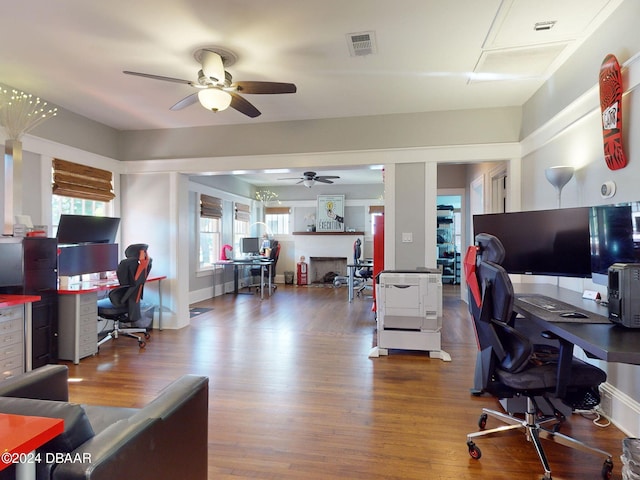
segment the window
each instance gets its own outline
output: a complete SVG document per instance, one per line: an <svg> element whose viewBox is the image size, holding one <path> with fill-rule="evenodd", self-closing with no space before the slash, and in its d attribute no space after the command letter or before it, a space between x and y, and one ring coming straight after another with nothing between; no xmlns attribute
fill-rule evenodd
<svg viewBox="0 0 640 480"><path fill-rule="evenodd" d="M216 261L221 250L221 218L211 218L201 217L199 225L199 265L200 269L208 269L213 268L213 263Z"/></svg>
<svg viewBox="0 0 640 480"><path fill-rule="evenodd" d="M265 207L265 222L267 226L267 230L272 234L290 234L290 211L289 207Z"/></svg>
<svg viewBox="0 0 640 480"><path fill-rule="evenodd" d="M216 260L217 260L222 248L221 242L222 234L221 230L222 218L222 199L202 194L200 196L200 217L198 227L199 270L205 270L212 269Z"/></svg>
<svg viewBox="0 0 640 480"><path fill-rule="evenodd" d="M61 215L64 214L87 215L98 216L108 216L108 210L109 204L106 202L92 200L88 200L57 195L52 195L52 224L57 227Z"/></svg>

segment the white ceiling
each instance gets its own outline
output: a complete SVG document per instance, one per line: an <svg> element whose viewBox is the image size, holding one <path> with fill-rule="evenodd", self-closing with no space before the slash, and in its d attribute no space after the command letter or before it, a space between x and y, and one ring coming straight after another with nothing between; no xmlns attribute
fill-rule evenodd
<svg viewBox="0 0 640 480"><path fill-rule="evenodd" d="M0 21L0 83L37 95L55 105L120 130L208 126L522 105L622 0L302 0L174 0L167 2L144 0L81 1L73 0L33 0L5 3ZM192 53L205 46L220 46L237 54L237 61L227 69L235 80L258 80L296 83L296 94L244 96L263 113L253 120L231 109L213 114L196 104L176 112L168 108L195 90L186 85L124 75L123 69L195 81L200 67ZM350 33L374 32L376 52L368 56L351 57L347 40ZM535 32L535 22L556 21L552 30Z"/></svg>

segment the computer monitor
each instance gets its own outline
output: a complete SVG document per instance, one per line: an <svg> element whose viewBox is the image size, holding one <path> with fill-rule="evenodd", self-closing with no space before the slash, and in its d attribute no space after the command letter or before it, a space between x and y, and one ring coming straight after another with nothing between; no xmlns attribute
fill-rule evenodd
<svg viewBox="0 0 640 480"><path fill-rule="evenodd" d="M120 222L120 218L83 215L71 215L63 214L60 218L57 231L58 244L110 243L114 243Z"/></svg>
<svg viewBox="0 0 640 480"><path fill-rule="evenodd" d="M58 274L61 276L73 276L85 274L107 272L116 270L119 262L119 244L109 243L107 244L91 244L62 246L59 248L58 263Z"/></svg>
<svg viewBox="0 0 640 480"><path fill-rule="evenodd" d="M249 255L255 255L259 254L260 250L260 238L256 237L245 237L240 239L240 250L242 254Z"/></svg>
<svg viewBox="0 0 640 480"><path fill-rule="evenodd" d="M597 284L606 286L608 282L608 268L615 263L640 263L640 245L639 240L640 234L639 209L640 205L638 202L596 206L590 208L590 237L592 281Z"/></svg>
<svg viewBox="0 0 640 480"><path fill-rule="evenodd" d="M508 273L518 274L562 276L587 278L591 277L590 252L589 207L570 208L477 215L473 215L473 225L475 234L488 233L497 237L504 246L506 255L502 265Z"/></svg>

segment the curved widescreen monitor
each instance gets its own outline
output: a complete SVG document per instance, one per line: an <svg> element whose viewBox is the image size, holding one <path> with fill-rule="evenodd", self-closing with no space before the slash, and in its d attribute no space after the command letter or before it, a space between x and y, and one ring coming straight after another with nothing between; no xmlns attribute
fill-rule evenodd
<svg viewBox="0 0 640 480"><path fill-rule="evenodd" d="M589 207L573 208L477 215L473 216L474 233L489 233L500 239L505 248L506 254L503 266L508 273L521 274L561 276L591 278L591 262L589 224Z"/></svg>
<svg viewBox="0 0 640 480"><path fill-rule="evenodd" d="M63 214L60 218L57 231L58 244L76 244L99 243L114 243L121 218L80 215L71 215Z"/></svg>

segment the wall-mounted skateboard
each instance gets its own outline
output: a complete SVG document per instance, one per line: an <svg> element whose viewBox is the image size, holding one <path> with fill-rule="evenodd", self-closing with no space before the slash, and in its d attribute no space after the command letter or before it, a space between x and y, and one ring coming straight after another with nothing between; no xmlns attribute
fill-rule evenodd
<svg viewBox="0 0 640 480"><path fill-rule="evenodd" d="M622 80L619 63L614 55L610 54L605 57L600 68L599 83L604 146L604 156L607 166L612 170L620 169L626 166L627 162L622 143Z"/></svg>

